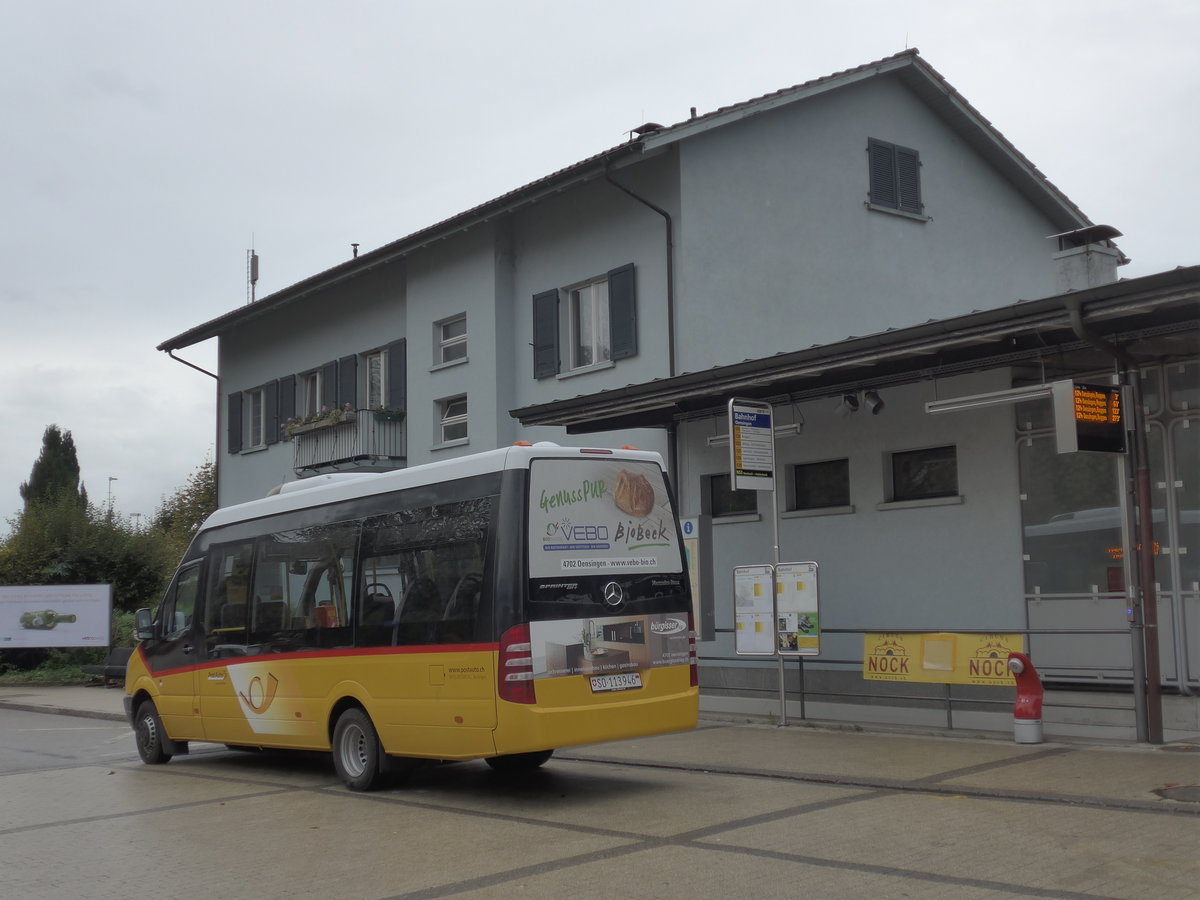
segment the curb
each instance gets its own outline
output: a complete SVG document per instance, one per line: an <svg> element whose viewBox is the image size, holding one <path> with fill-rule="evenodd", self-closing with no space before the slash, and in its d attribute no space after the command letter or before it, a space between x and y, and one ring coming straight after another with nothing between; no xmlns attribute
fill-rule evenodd
<svg viewBox="0 0 1200 900"><path fill-rule="evenodd" d="M0 700L0 709L7 709L52 715L62 715L126 723L127 721L123 714L94 711L90 711L50 706L43 704L34 704Z"/></svg>

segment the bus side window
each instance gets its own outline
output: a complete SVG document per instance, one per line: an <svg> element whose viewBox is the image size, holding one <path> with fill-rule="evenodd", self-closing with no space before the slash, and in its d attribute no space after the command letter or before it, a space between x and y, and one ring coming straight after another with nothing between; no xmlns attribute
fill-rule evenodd
<svg viewBox="0 0 1200 900"><path fill-rule="evenodd" d="M358 591L363 604L356 639L359 646L465 643L480 639L480 629L487 630L487 622L480 623L481 614L487 618L482 599L488 540L491 531L495 497L482 497L434 505L410 507L366 519L363 530L363 557Z"/></svg>
<svg viewBox="0 0 1200 900"><path fill-rule="evenodd" d="M164 640L176 640L189 633L198 610L200 575L200 565L196 564L180 571L168 595L165 599L160 614L160 630Z"/></svg>
<svg viewBox="0 0 1200 900"><path fill-rule="evenodd" d="M210 552L208 572L208 599L204 621L208 657L215 658L246 655L247 598L253 547L252 541L216 547Z"/></svg>
<svg viewBox="0 0 1200 900"><path fill-rule="evenodd" d="M352 567L358 528L354 522L316 525L267 535L259 539L253 578L250 638L259 652L333 646L348 644L350 633L346 599L343 594L344 570Z"/></svg>

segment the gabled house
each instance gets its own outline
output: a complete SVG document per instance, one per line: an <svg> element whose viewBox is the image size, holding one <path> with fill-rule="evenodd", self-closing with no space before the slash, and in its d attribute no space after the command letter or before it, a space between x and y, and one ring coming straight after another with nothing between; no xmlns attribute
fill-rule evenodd
<svg viewBox="0 0 1200 900"><path fill-rule="evenodd" d="M823 563L824 621L847 632L833 643L840 658L861 654L862 632L904 629L1030 629L1022 548L1021 465L1012 415L969 424L927 420L919 411L932 385L944 396L1009 388L1029 375L1030 354L1009 365L1000 353L985 366L958 364L953 340L919 342L912 330L1108 282L1124 261L1111 229L1093 223L917 53L909 51L670 125L643 124L623 143L184 332L158 346L168 352L218 338L218 492L221 505L257 498L282 481L343 468L407 466L523 440L641 446L667 457L683 512L706 531L702 654L709 694L769 703L771 668L733 657L730 567L770 555L770 522L757 500L730 489L719 408L730 395L703 389L706 380L772 401L801 438L785 443L784 553ZM893 331L915 339L904 362L883 352ZM848 419L833 414L843 396L875 407ZM794 364L784 379L769 374L781 359Z"/></svg>

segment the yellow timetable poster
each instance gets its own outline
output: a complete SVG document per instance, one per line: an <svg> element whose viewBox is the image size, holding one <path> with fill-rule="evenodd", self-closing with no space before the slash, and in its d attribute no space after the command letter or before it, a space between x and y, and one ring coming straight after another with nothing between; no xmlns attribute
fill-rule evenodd
<svg viewBox="0 0 1200 900"><path fill-rule="evenodd" d="M734 567L735 620L735 650L738 655L773 655L775 651L775 635L773 581L773 567L768 565Z"/></svg>

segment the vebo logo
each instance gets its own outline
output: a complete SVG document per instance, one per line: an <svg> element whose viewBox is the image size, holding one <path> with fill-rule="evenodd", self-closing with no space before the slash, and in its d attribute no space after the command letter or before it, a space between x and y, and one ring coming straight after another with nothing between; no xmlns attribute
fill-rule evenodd
<svg viewBox="0 0 1200 900"><path fill-rule="evenodd" d="M607 541L609 537L609 528L604 525L575 524L566 519L562 521L549 523L546 530L546 538L561 537L569 541Z"/></svg>

